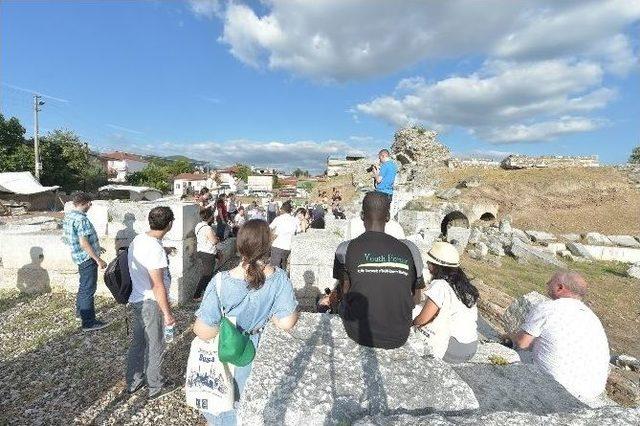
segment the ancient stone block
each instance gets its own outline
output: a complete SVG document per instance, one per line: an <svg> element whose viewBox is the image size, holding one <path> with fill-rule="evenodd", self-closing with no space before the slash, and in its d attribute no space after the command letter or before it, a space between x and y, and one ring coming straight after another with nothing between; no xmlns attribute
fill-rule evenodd
<svg viewBox="0 0 640 426"><path fill-rule="evenodd" d="M449 200L454 198L460 195L461 191L458 189L454 187L455 188L450 188L445 190L437 191L435 194L436 197L445 200Z"/></svg>
<svg viewBox="0 0 640 426"><path fill-rule="evenodd" d="M453 226L448 228L447 233L447 241L455 246L459 253L463 253L467 245L469 240L470 232L469 228L457 227Z"/></svg>
<svg viewBox="0 0 640 426"><path fill-rule="evenodd" d="M543 250L553 254L558 254L561 252L566 250L566 246L564 243L554 242L547 242Z"/></svg>
<svg viewBox="0 0 640 426"><path fill-rule="evenodd" d="M581 236L578 234L572 233L568 233L570 234L562 234L561 237L566 240L573 242L578 242L581 240Z"/></svg>
<svg viewBox="0 0 640 426"><path fill-rule="evenodd" d="M590 245L583 245L584 249L588 252L591 258L598 260L623 262L626 263L633 263L640 262L640 249L621 247L595 246Z"/></svg>
<svg viewBox="0 0 640 426"><path fill-rule="evenodd" d="M540 231L530 230L525 231L525 233L530 237L532 241L539 243L555 241L556 237L552 234L546 232Z"/></svg>
<svg viewBox="0 0 640 426"><path fill-rule="evenodd" d="M533 307L539 303L548 300L548 297L536 292L530 292L518 298L508 307L503 316L502 320L505 330L511 333L519 331L522 324Z"/></svg>
<svg viewBox="0 0 640 426"><path fill-rule="evenodd" d="M599 233L595 232L590 232L585 235L585 240L587 244L592 245L605 245L607 246L612 245L612 242L605 236Z"/></svg>
<svg viewBox="0 0 640 426"><path fill-rule="evenodd" d="M640 279L640 263L638 263L631 265L627 270L627 274L628 276L633 278Z"/></svg>
<svg viewBox="0 0 640 426"><path fill-rule="evenodd" d="M586 250L585 245L575 242L569 242L566 246L569 251L575 256L583 257L584 258L589 259L593 259L593 258L588 250Z"/></svg>
<svg viewBox="0 0 640 426"><path fill-rule="evenodd" d="M561 261L554 255L535 247L525 243L518 239L513 239L509 251L516 259L526 261L538 262L550 264L560 267L566 267L565 263Z"/></svg>
<svg viewBox="0 0 640 426"><path fill-rule="evenodd" d="M418 413L437 411L453 412L478 408L478 403L471 390L447 364L438 360L420 358L407 347L391 350L374 349L360 346L346 336L340 318L334 315L302 313L300 320L291 333L280 331L269 324L262 337L250 376L241 399L238 414L243 424L260 425L268 424L289 425L314 424L348 424L368 414L378 414L406 410Z"/></svg>
<svg viewBox="0 0 640 426"><path fill-rule="evenodd" d="M640 248L640 244L634 237L627 235L612 235L606 237L611 241L613 245L617 246L635 248Z"/></svg>

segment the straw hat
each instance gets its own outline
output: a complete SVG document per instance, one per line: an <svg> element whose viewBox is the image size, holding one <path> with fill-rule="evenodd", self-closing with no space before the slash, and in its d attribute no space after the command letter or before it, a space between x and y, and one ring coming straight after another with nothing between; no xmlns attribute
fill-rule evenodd
<svg viewBox="0 0 640 426"><path fill-rule="evenodd" d="M445 242L435 242L427 254L426 257L427 262L447 267L459 267L460 256L458 251L452 244Z"/></svg>

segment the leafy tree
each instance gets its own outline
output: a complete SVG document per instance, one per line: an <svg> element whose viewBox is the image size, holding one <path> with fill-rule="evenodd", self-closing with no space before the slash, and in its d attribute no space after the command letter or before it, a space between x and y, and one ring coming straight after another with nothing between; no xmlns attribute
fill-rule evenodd
<svg viewBox="0 0 640 426"><path fill-rule="evenodd" d="M297 177L309 177L310 174L309 171L300 169L301 168L296 168L293 172L292 174Z"/></svg>
<svg viewBox="0 0 640 426"><path fill-rule="evenodd" d="M17 118L13 117L7 120L0 113L0 172L7 171L34 171L34 162L32 150L24 136L26 131Z"/></svg>
<svg viewBox="0 0 640 426"><path fill-rule="evenodd" d="M628 161L630 162L628 163L640 164L640 145L638 146L636 146L632 151Z"/></svg>
<svg viewBox="0 0 640 426"><path fill-rule="evenodd" d="M273 189L280 189L284 186L283 182L279 179L277 175L273 175Z"/></svg>
<svg viewBox="0 0 640 426"><path fill-rule="evenodd" d="M314 187L314 183L311 181L304 181L299 184L300 188L301 188L310 193L312 192Z"/></svg>
<svg viewBox="0 0 640 426"><path fill-rule="evenodd" d="M170 188L170 184L169 182L172 177L167 172L166 168L156 162L152 161L142 170L127 176L127 181L133 185L146 186L155 188L163 192L167 192Z"/></svg>
<svg viewBox="0 0 640 426"><path fill-rule="evenodd" d="M177 160L169 162L165 168L167 172L172 178L182 173L192 173L195 171L195 167L188 160L182 159Z"/></svg>
<svg viewBox="0 0 640 426"><path fill-rule="evenodd" d="M250 167L246 165L238 163L235 167L236 169L236 177L240 179L246 183L248 181L248 177L252 172Z"/></svg>
<svg viewBox="0 0 640 426"><path fill-rule="evenodd" d="M74 132L67 130L54 130L43 137L41 145L41 156L42 168L41 181L44 186L60 185L64 191L80 190L91 191L96 189L107 182L107 174L96 158L92 156L87 144L80 139Z"/></svg>

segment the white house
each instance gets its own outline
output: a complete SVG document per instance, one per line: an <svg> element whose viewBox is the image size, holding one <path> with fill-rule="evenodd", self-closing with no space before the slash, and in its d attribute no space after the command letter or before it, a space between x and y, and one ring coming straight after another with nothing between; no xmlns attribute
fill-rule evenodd
<svg viewBox="0 0 640 426"><path fill-rule="evenodd" d="M225 188L225 192L233 193L238 192L237 183L235 176L235 171L227 169L229 170L223 170L217 171L217 176L220 182L220 186Z"/></svg>
<svg viewBox="0 0 640 426"><path fill-rule="evenodd" d="M247 189L251 192L262 191L271 192L273 189L273 175L248 175Z"/></svg>
<svg viewBox="0 0 640 426"><path fill-rule="evenodd" d="M181 195L190 192L198 192L205 187L214 192L218 187L218 185L211 175L203 173L183 173L178 175L174 178L173 191L175 195Z"/></svg>
<svg viewBox="0 0 640 426"><path fill-rule="evenodd" d="M110 153L101 154L103 161L106 161L108 175L110 180L114 182L126 182L126 177L131 174L143 170L150 162L138 155L115 151Z"/></svg>

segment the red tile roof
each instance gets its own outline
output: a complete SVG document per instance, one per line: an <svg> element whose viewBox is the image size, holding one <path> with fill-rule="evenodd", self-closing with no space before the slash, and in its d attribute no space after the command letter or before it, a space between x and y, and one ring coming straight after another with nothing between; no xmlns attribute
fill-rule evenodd
<svg viewBox="0 0 640 426"><path fill-rule="evenodd" d="M127 160L136 161L141 162L148 163L149 161L138 155L134 154L126 153L127 152L113 151L115 152L104 153L100 155L103 158L110 160L120 160L118 161Z"/></svg>
<svg viewBox="0 0 640 426"><path fill-rule="evenodd" d="M194 181L205 180L209 178L209 175L204 173L183 173L178 175L173 179L176 180L181 180Z"/></svg>

